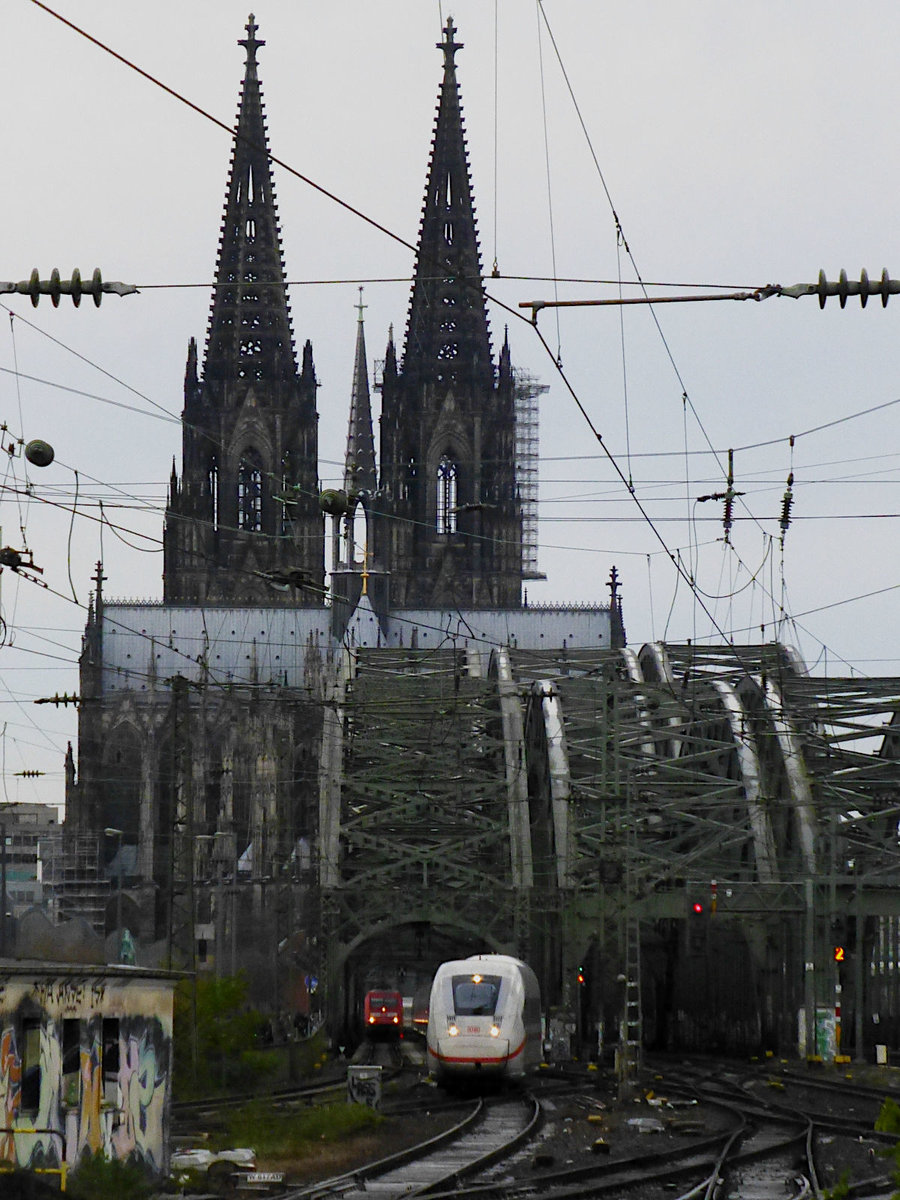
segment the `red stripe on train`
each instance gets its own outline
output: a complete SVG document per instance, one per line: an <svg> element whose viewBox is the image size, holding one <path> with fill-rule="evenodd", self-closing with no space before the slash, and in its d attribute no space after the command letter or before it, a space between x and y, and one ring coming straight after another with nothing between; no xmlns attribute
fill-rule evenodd
<svg viewBox="0 0 900 1200"><path fill-rule="evenodd" d="M525 1044L524 1040L517 1048L507 1055L490 1058L480 1057L451 1056L443 1055L429 1046L428 1051L434 1058L443 1063L468 1064L482 1064L491 1065L510 1061L524 1051Z"/></svg>

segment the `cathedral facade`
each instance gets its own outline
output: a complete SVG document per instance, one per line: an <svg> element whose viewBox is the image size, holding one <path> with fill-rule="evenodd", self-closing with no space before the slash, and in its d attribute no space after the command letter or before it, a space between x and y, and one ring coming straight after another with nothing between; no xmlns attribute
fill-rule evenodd
<svg viewBox="0 0 900 1200"><path fill-rule="evenodd" d="M339 657L348 646L422 647L472 639L497 645L622 644L618 605L587 610L523 608L523 500L516 455L516 381L507 340L495 356L491 343L455 59L460 46L451 20L442 33L443 69L404 345L388 342L381 387L380 452L376 454L360 306L343 490L321 494L318 479L316 377L311 344L295 350L257 62L261 42L252 16L241 41L246 57L204 354L190 339L184 389L182 463L173 465L165 519L163 603L157 605L113 603L106 598L101 564L82 648L78 748L67 759L67 828L73 836L100 835L110 876L118 868L140 913L141 935L169 938L171 958L196 962L199 926L219 945L228 889L233 890L231 926L237 928L237 893L252 897L257 916L280 881L288 881L287 899L270 918L285 936L299 919L295 891L315 895L323 796L341 765L324 761L330 690ZM366 556L355 561L353 521L366 522Z"/></svg>

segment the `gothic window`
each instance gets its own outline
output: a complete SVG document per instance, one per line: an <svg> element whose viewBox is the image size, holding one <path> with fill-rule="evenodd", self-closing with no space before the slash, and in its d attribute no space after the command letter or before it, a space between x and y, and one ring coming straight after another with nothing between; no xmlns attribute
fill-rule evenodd
<svg viewBox="0 0 900 1200"><path fill-rule="evenodd" d="M437 472L437 489L436 526L438 534L454 534L457 530L457 465L445 455L440 460Z"/></svg>
<svg viewBox="0 0 900 1200"><path fill-rule="evenodd" d="M262 471L258 456L253 450L249 450L241 457L238 474L238 527L246 531L259 532L262 528Z"/></svg>
<svg viewBox="0 0 900 1200"><path fill-rule="evenodd" d="M294 483L293 479L292 458L290 451L286 451L282 459L281 493L283 498L281 504L280 532L283 537L291 533L291 520L292 514L291 505L296 503L296 499L292 495Z"/></svg>
<svg viewBox="0 0 900 1200"><path fill-rule="evenodd" d="M252 841L252 782L250 763L252 755L239 752L234 755L233 770L232 815L238 855L243 854Z"/></svg>
<svg viewBox="0 0 900 1200"><path fill-rule="evenodd" d="M120 726L111 732L104 743L102 772L103 824L123 831L123 841L137 843L139 830L141 797L141 778L143 755L140 739L136 730L128 726ZM106 864L113 858L118 849L114 839L109 838L105 847Z"/></svg>
<svg viewBox="0 0 900 1200"><path fill-rule="evenodd" d="M210 460L207 469L207 479L206 483L208 492L210 497L210 512L212 528L217 530L218 526L218 465L216 457L214 455Z"/></svg>

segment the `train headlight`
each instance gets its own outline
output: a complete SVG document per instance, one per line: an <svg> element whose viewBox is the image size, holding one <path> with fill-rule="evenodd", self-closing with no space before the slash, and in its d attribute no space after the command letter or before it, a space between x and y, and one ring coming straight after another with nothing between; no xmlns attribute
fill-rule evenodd
<svg viewBox="0 0 900 1200"><path fill-rule="evenodd" d="M370 1015L369 1020L369 1024L374 1024L376 1020L376 1018L374 1015Z"/></svg>
<svg viewBox="0 0 900 1200"><path fill-rule="evenodd" d="M448 1032L449 1036L453 1037L457 1036L459 1031L458 1028L455 1024L451 1024L448 1028Z"/></svg>
<svg viewBox="0 0 900 1200"><path fill-rule="evenodd" d="M393 1020L394 1025L399 1023L399 1019L397 1015L394 1015Z"/></svg>
<svg viewBox="0 0 900 1200"><path fill-rule="evenodd" d="M500 1027L496 1024L492 1024L490 1031L490 1035L495 1038L499 1036L500 1032Z"/></svg>

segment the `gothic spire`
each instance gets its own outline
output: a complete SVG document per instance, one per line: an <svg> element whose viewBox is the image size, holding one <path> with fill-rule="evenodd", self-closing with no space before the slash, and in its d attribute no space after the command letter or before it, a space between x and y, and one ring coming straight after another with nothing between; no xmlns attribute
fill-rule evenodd
<svg viewBox="0 0 900 1200"><path fill-rule="evenodd" d="M349 495L372 495L376 489L376 475L374 441L365 343L362 295L363 288L359 287L360 299L358 306L358 322L344 478L344 487Z"/></svg>
<svg viewBox="0 0 900 1200"><path fill-rule="evenodd" d="M484 294L481 264L460 97L454 56L463 45L455 40L456 28L449 17L439 47L444 55L444 72L440 91L420 229L414 282L410 306L403 366L405 376L433 382L482 383L493 380L489 329Z"/></svg>
<svg viewBox="0 0 900 1200"><path fill-rule="evenodd" d="M204 380L277 381L295 378L296 364L262 96L257 70L257 50L266 43L256 37L258 27L252 13L246 26L247 37L238 41L248 52L235 133L206 346Z"/></svg>

